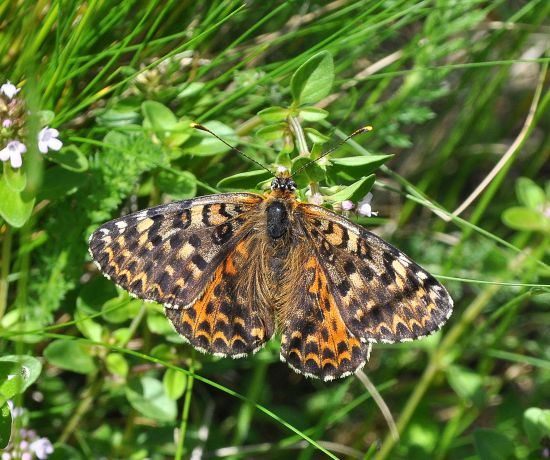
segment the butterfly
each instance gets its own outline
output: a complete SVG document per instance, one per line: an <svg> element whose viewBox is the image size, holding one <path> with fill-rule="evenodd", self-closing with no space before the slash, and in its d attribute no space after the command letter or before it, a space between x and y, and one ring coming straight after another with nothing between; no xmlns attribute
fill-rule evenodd
<svg viewBox="0 0 550 460"><path fill-rule="evenodd" d="M219 356L238 358L259 351L279 330L281 334L281 359L297 372L326 381L354 374L366 364L373 343L403 342L423 337L439 330L451 315L453 302L446 290L436 279L402 252L367 230L331 210L297 200L295 183L289 174L281 173L273 179L270 191L263 195L252 193L222 193L156 206L111 221L99 227L89 238L90 254L101 272L135 297L164 304L166 315L177 332L197 350Z"/></svg>

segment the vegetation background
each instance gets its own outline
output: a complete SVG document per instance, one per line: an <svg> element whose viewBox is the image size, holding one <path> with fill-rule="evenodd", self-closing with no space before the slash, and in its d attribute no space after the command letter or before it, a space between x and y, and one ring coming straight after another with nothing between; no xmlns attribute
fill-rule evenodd
<svg viewBox="0 0 550 460"><path fill-rule="evenodd" d="M326 458L489 459L549 457L550 453L550 294L549 289L550 189L548 160L550 145L548 52L550 41L550 2L543 0L347 0L298 2L224 1L48 1L13 0L0 3L0 77L17 85L28 110L21 115L21 138L29 147L19 171L4 163L0 188L0 441L14 459L28 428L55 445L49 459L120 458L135 459L194 458ZM372 204L379 217L359 220L441 278L455 300L455 313L440 333L419 342L376 346L365 369L395 417L401 438L395 441L379 409L356 377L330 383L304 379L279 362L277 339L254 357L238 360L220 359L195 353L170 328L160 306L134 300L98 274L87 253L87 237L101 222L158 203L226 190L251 189L266 178L251 172L258 168L214 139L188 128L190 120L204 123L264 165L285 164L291 147L287 122L256 114L273 106L297 109L290 78L300 66L320 51L324 68L312 84L321 83L321 97L309 100L315 108L298 120L307 131L309 145L335 141L368 123L375 131L351 140L330 158L393 155L377 173ZM320 167L321 183L352 188L347 196L357 202L373 163L361 160L368 168L337 168L337 161ZM45 124L59 129L64 148L41 155L30 141ZM7 399L23 410L9 412ZM6 128L0 134L4 146L8 140ZM329 198L336 188L319 190Z"/></svg>

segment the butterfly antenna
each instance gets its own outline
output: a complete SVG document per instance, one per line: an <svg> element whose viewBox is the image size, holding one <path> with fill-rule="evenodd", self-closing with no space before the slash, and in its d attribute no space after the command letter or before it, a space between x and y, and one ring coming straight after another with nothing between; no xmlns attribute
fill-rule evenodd
<svg viewBox="0 0 550 460"><path fill-rule="evenodd" d="M272 175L274 175L272 171L267 168L259 162L255 160L236 147L230 144L222 138L203 125L196 123L191 123L190 125L191 127L199 130L204 131L210 134L232 149L240 154L263 169L267 171Z"/></svg>
<svg viewBox="0 0 550 460"><path fill-rule="evenodd" d="M324 157L328 155L337 149L343 144L347 142L350 139L356 136L365 132L369 132L373 130L373 126L365 126L358 129L349 135L327 151L323 153L316 159L312 160L306 164L296 171L295 170L294 175L298 173L308 167L312 164L315 163Z"/></svg>

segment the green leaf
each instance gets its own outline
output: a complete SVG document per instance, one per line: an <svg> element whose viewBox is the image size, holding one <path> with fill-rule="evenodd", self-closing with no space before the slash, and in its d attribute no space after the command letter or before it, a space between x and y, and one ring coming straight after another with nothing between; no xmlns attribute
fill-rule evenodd
<svg viewBox="0 0 550 460"><path fill-rule="evenodd" d="M190 125L190 119L185 119L177 122L172 128L172 130L168 134L166 138L166 144L170 147L178 147L188 140L191 136L194 130Z"/></svg>
<svg viewBox="0 0 550 460"><path fill-rule="evenodd" d="M296 70L291 79L291 90L295 105L310 104L318 102L330 93L334 79L334 66L332 57L330 53L326 51L322 51L309 59Z"/></svg>
<svg viewBox="0 0 550 460"><path fill-rule="evenodd" d="M123 355L119 353L109 353L105 360L106 366L108 371L113 374L124 378L127 376L129 369L128 363Z"/></svg>
<svg viewBox="0 0 550 460"><path fill-rule="evenodd" d="M177 400L182 396L185 390L187 382L187 375L184 373L176 370L172 368L168 368L165 373L163 377L163 384L167 395L170 399Z"/></svg>
<svg viewBox="0 0 550 460"><path fill-rule="evenodd" d="M325 143L331 139L327 136L321 133L317 130L313 128L305 128L304 130L308 138L313 142L318 144L322 144Z"/></svg>
<svg viewBox="0 0 550 460"><path fill-rule="evenodd" d="M258 114L262 121L266 123L275 123L285 121L289 115L289 109L281 107L275 106L276 107L271 107L261 110Z"/></svg>
<svg viewBox="0 0 550 460"><path fill-rule="evenodd" d="M57 441L55 444L54 452L48 456L48 460L82 460L83 458L81 454L78 450L71 446L64 444L59 444Z"/></svg>
<svg viewBox="0 0 550 460"><path fill-rule="evenodd" d="M268 179L273 176L268 171L264 170L255 170L251 171L245 172L235 174L224 178L218 182L217 187L227 190L233 190L254 189L258 183Z"/></svg>
<svg viewBox="0 0 550 460"><path fill-rule="evenodd" d="M546 437L550 438L550 409L542 409L533 407L526 410L523 415L523 425L529 441L530 446L533 448L539 447L542 439Z"/></svg>
<svg viewBox="0 0 550 460"><path fill-rule="evenodd" d="M171 171L162 170L158 174L155 181L158 187L161 191L170 195L174 200L181 200L191 198L197 195L197 181L195 176L191 172L185 171L179 171L175 170Z"/></svg>
<svg viewBox="0 0 550 460"><path fill-rule="evenodd" d="M502 215L502 219L505 225L516 230L525 231L542 231L550 227L550 220L544 217L541 212L525 207L512 207L505 210Z"/></svg>
<svg viewBox="0 0 550 460"><path fill-rule="evenodd" d="M21 394L24 391L37 380L42 370L42 363L36 358L29 355L8 355L0 357L0 363L6 362L7 363L12 363L16 364L22 378L22 386L20 389Z"/></svg>
<svg viewBox="0 0 550 460"><path fill-rule="evenodd" d="M503 460L511 457L514 453L514 446L511 440L501 433L494 430L486 429L479 429L474 432L474 443L479 460Z"/></svg>
<svg viewBox="0 0 550 460"><path fill-rule="evenodd" d="M7 223L14 227L19 228L23 226L31 216L35 201L35 198L26 197L24 192L22 193L11 190L6 183L4 177L0 181L0 216L5 219Z"/></svg>
<svg viewBox="0 0 550 460"><path fill-rule="evenodd" d="M313 122L321 120L326 118L329 114L329 112L323 109L315 107L305 107L299 110L299 115L303 120Z"/></svg>
<svg viewBox="0 0 550 460"><path fill-rule="evenodd" d="M50 124L53 120L55 118L55 114L53 111L49 110L40 110L38 113L38 117L40 126L46 126Z"/></svg>
<svg viewBox="0 0 550 460"><path fill-rule="evenodd" d="M16 192L20 192L24 190L26 186L27 182L27 178L25 172L20 168L16 169L6 166L4 168L4 179L7 185L12 191Z"/></svg>
<svg viewBox="0 0 550 460"><path fill-rule="evenodd" d="M199 156L211 156L226 152L230 150L230 148L210 134L206 132L195 129L191 137L182 147L185 152ZM211 121L203 124L206 127L232 145L236 145L239 140L234 130L228 126L218 121Z"/></svg>
<svg viewBox="0 0 550 460"><path fill-rule="evenodd" d="M63 369L82 374L88 374L94 372L96 368L93 358L90 355L89 347L81 344L75 341L59 340L55 340L48 345L44 351L44 356L51 364Z"/></svg>
<svg viewBox="0 0 550 460"><path fill-rule="evenodd" d="M59 151L50 151L46 156L47 159L56 163L68 170L76 172L83 172L89 169L89 163L84 153L75 145L71 144L72 145L65 146Z"/></svg>
<svg viewBox="0 0 550 460"><path fill-rule="evenodd" d="M94 341L101 341L103 330L101 325L88 318L89 315L83 312L78 307L75 313L76 326L81 333L86 337Z"/></svg>
<svg viewBox="0 0 550 460"><path fill-rule="evenodd" d="M455 365L447 367L447 377L450 385L453 389L461 398L467 402L473 403L479 407L483 406L485 403L485 395L483 389L483 378L478 374L468 369Z"/></svg>
<svg viewBox="0 0 550 460"><path fill-rule="evenodd" d="M44 178L42 186L38 194L38 199L56 200L62 198L66 195L74 193L81 187L87 184L89 176L71 171L60 166L48 167L44 172Z"/></svg>
<svg viewBox="0 0 550 460"><path fill-rule="evenodd" d="M0 449L5 449L9 442L11 436L12 420L11 413L7 402L6 402L0 406Z"/></svg>
<svg viewBox="0 0 550 460"><path fill-rule="evenodd" d="M177 411L176 402L168 397L161 382L151 377L145 376L143 377L130 380L125 388L126 392L126 396L132 407L145 416L163 422L170 422L176 419Z"/></svg>
<svg viewBox="0 0 550 460"><path fill-rule="evenodd" d="M123 291L119 296L106 301L101 308L102 318L111 323L118 324L126 321L134 317L139 311L143 303L142 300L130 298L128 294Z"/></svg>
<svg viewBox="0 0 550 460"><path fill-rule="evenodd" d="M310 158L301 156L294 159L291 170L293 179L299 188L303 188L312 182L318 182L324 180L326 175L325 171L317 162L313 162ZM308 166L304 168L305 165L309 165Z"/></svg>
<svg viewBox="0 0 550 460"><path fill-rule="evenodd" d="M101 126L112 128L127 126L131 124L137 124L141 118L136 107L122 105L118 105L114 107L101 112L96 118L97 123Z"/></svg>
<svg viewBox="0 0 550 460"><path fill-rule="evenodd" d="M540 211L545 203L546 199L544 190L540 187L532 180L525 177L519 177L516 182L516 194L520 203L529 208Z"/></svg>
<svg viewBox="0 0 550 460"><path fill-rule="evenodd" d="M289 126L285 123L277 123L277 124L266 126L260 129L256 133L257 137L267 141L274 140L282 139Z"/></svg>
<svg viewBox="0 0 550 460"><path fill-rule="evenodd" d="M328 169L330 177L337 177L344 180L354 180L358 177L367 176L374 173L380 166L394 156L392 155L367 155L365 156L359 156L340 158L331 158L330 161L331 165Z"/></svg>
<svg viewBox="0 0 550 460"><path fill-rule="evenodd" d="M162 141L168 138L178 122L176 117L170 109L161 103L154 101L146 101L142 103L141 108L144 119L143 124L144 128L152 130L157 137Z"/></svg>
<svg viewBox="0 0 550 460"><path fill-rule="evenodd" d="M364 198L371 189L374 184L375 180L375 176L373 175L362 178L338 192L328 197L329 200L335 202L341 202L345 200L350 200L354 202L357 202Z"/></svg>

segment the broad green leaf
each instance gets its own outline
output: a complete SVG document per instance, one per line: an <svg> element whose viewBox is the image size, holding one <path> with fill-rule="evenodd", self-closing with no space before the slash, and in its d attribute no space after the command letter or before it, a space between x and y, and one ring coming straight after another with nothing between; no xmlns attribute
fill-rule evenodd
<svg viewBox="0 0 550 460"><path fill-rule="evenodd" d="M190 126L190 122L187 118L179 121L173 126L171 131L167 135L166 140L166 144L170 147L178 147L188 140L191 136L194 130Z"/></svg>
<svg viewBox="0 0 550 460"><path fill-rule="evenodd" d="M77 308L88 315L98 313L103 305L110 299L117 297L118 293L116 288L112 282L103 277L96 277L82 287L76 301ZM127 294L125 298L129 298Z"/></svg>
<svg viewBox="0 0 550 460"><path fill-rule="evenodd" d="M261 110L258 114L262 121L266 123L275 123L285 121L289 115L289 109L281 107L271 107Z"/></svg>
<svg viewBox="0 0 550 460"><path fill-rule="evenodd" d="M334 66L332 57L330 53L326 51L322 51L309 59L296 70L291 79L291 90L295 105L309 104L313 104L319 101L325 97L330 93L334 79Z"/></svg>
<svg viewBox="0 0 550 460"><path fill-rule="evenodd" d="M59 151L50 151L46 156L47 159L56 163L68 170L76 172L83 172L89 169L89 163L85 154L74 144L66 145Z"/></svg>
<svg viewBox="0 0 550 460"><path fill-rule="evenodd" d="M11 413L7 402L3 403L5 404L0 405L0 449L4 449L8 444L11 436L12 420Z"/></svg>
<svg viewBox="0 0 550 460"><path fill-rule="evenodd" d="M187 381L187 375L182 372L176 370L168 367L163 377L163 384L167 395L170 399L177 400L182 396L185 390Z"/></svg>
<svg viewBox="0 0 550 460"><path fill-rule="evenodd" d="M281 139L283 138L289 126L285 123L278 123L272 125L266 126L260 129L256 133L257 137L267 141Z"/></svg>
<svg viewBox="0 0 550 460"><path fill-rule="evenodd" d="M447 377L450 385L453 389L465 402L473 403L480 408L485 402L485 395L483 389L483 377L476 373L468 369L455 365L447 367Z"/></svg>
<svg viewBox="0 0 550 460"><path fill-rule="evenodd" d="M534 210L540 211L546 200L546 197L543 189L536 184L533 180L525 177L519 177L516 182L516 194L520 203L525 206Z"/></svg>
<svg viewBox="0 0 550 460"><path fill-rule="evenodd" d="M533 407L525 410L523 417L523 426L529 440L530 446L534 448L539 447L542 439L546 437L550 439L550 410Z"/></svg>
<svg viewBox="0 0 550 460"><path fill-rule="evenodd" d="M59 166L48 167L44 172L44 180L38 194L38 199L58 200L62 198L66 195L74 193L81 187L87 183L89 179L88 175L78 173Z"/></svg>
<svg viewBox="0 0 550 460"><path fill-rule="evenodd" d="M494 430L486 429L479 429L474 432L474 443L476 451L480 460L503 460L510 458L514 455L514 446L511 440L501 433Z"/></svg>
<svg viewBox="0 0 550 460"><path fill-rule="evenodd" d="M129 381L126 387L126 396L132 407L145 416L163 422L171 422L176 419L177 411L176 402L168 397L161 382L151 377L145 376L140 378L136 378Z"/></svg>
<svg viewBox="0 0 550 460"><path fill-rule="evenodd" d="M337 202L341 202L345 200L350 200L354 202L357 202L364 198L371 189L374 184L375 180L375 176L373 175L362 178L338 192L334 194L329 197L330 201Z"/></svg>
<svg viewBox="0 0 550 460"><path fill-rule="evenodd" d="M177 118L169 108L159 102L153 101L144 101L141 108L144 119L143 124L144 128L152 130L159 139L163 141L170 135L177 123Z"/></svg>
<svg viewBox="0 0 550 460"><path fill-rule="evenodd" d="M326 118L330 113L325 110L320 108L314 107L305 107L300 109L299 115L303 120L313 122L321 120Z"/></svg>
<svg viewBox="0 0 550 460"><path fill-rule="evenodd" d="M115 128L139 123L140 119L140 116L136 108L131 106L116 106L101 112L96 118L97 123L102 126L109 128Z"/></svg>
<svg viewBox="0 0 550 460"><path fill-rule="evenodd" d="M316 162L312 162L311 158L305 157L297 157L293 162L291 172L292 170L292 176L298 187L298 188L302 188L313 182L318 182L324 180L326 175L325 170Z"/></svg>
<svg viewBox="0 0 550 460"><path fill-rule="evenodd" d="M328 168L331 178L336 176L344 180L354 180L358 177L367 176L374 173L380 166L394 156L392 155L368 155L364 156L359 156L340 158L331 158L330 160L331 166Z"/></svg>
<svg viewBox="0 0 550 460"><path fill-rule="evenodd" d="M25 195L25 192L16 192L10 189L6 183L4 177L0 182L0 216L9 224L14 227L19 228L23 226L31 216L34 205L35 199Z"/></svg>
<svg viewBox="0 0 550 460"><path fill-rule="evenodd" d="M52 364L62 369L68 370L76 373L87 374L94 372L97 369L93 359L90 355L90 348L72 340L55 340L48 345L44 351L45 358Z"/></svg>
<svg viewBox="0 0 550 460"><path fill-rule="evenodd" d="M4 168L4 179L7 185L12 191L17 192L21 192L25 189L27 182L27 178L25 173L22 168L15 169L6 165Z"/></svg>
<svg viewBox="0 0 550 460"><path fill-rule="evenodd" d="M525 231L541 231L550 228L550 219L545 218L541 212L525 207L512 207L505 210L502 215L502 219L505 225L516 230Z"/></svg>
<svg viewBox="0 0 550 460"><path fill-rule="evenodd" d="M197 188L197 184L196 177L191 172L185 171L179 171L175 170L171 171L162 170L157 174L155 182L161 191L170 195L174 200L182 200L196 196Z"/></svg>
<svg viewBox="0 0 550 460"><path fill-rule="evenodd" d="M89 315L85 313L80 309L77 308L75 314L76 326L83 335L91 340L96 341L101 341L103 330L102 326L88 317Z"/></svg>
<svg viewBox="0 0 550 460"><path fill-rule="evenodd" d="M251 189L255 188L258 183L268 179L273 176L268 171L264 170L254 170L235 174L224 178L218 182L217 187L227 190L236 190Z"/></svg>
<svg viewBox="0 0 550 460"><path fill-rule="evenodd" d="M166 317L166 316L153 310L149 310L147 315L146 322L148 327L150 331L156 334L166 336L170 336L176 334L176 333L172 327L170 322Z"/></svg>
<svg viewBox="0 0 550 460"><path fill-rule="evenodd" d="M36 381L40 374L42 369L42 363L36 358L29 355L6 355L0 357L0 363L11 363L16 364L22 378L22 385L19 391L22 393L31 385Z"/></svg>
<svg viewBox="0 0 550 460"><path fill-rule="evenodd" d="M313 142L317 144L322 144L327 142L331 139L329 137L321 133L317 130L313 128L305 128L304 131L308 138Z"/></svg>
<svg viewBox="0 0 550 460"><path fill-rule="evenodd" d="M0 362L0 404L3 404L14 396L23 392L24 379L23 378L24 371L22 366L18 363L5 361L7 362Z"/></svg>
<svg viewBox="0 0 550 460"><path fill-rule="evenodd" d="M123 355L119 353L109 353L105 359L105 363L108 371L115 375L125 378L127 375L129 370L129 366L127 361Z"/></svg>
<svg viewBox="0 0 550 460"><path fill-rule="evenodd" d="M21 321L21 309L14 309L5 314L0 323L3 329L11 331L9 336L5 337L9 340L20 341L27 343L35 343L39 342L43 339L41 335L36 333L26 334L24 332L40 330L43 325L36 320L29 320Z"/></svg>
<svg viewBox="0 0 550 460"><path fill-rule="evenodd" d="M210 134L206 132L195 129L191 137L182 147L185 152L198 156L211 156L227 152L231 148ZM211 121L203 124L210 130L230 144L236 146L239 140L234 130L228 126L218 121Z"/></svg>
<svg viewBox="0 0 550 460"><path fill-rule="evenodd" d="M55 444L54 452L47 457L48 460L83 460L82 454L78 450L73 447L69 445L63 444L59 444L57 441Z"/></svg>
<svg viewBox="0 0 550 460"><path fill-rule="evenodd" d="M111 323L118 324L126 321L132 318L136 315L143 304L142 300L130 298L127 293L123 292L117 297L110 299L104 303L101 309L102 314L102 318Z"/></svg>

